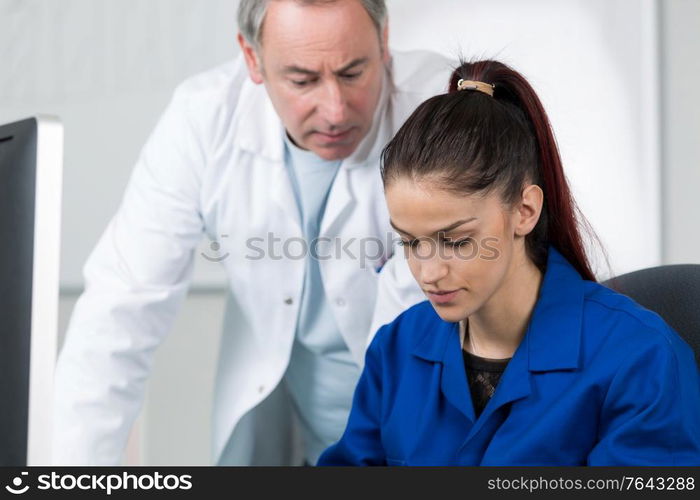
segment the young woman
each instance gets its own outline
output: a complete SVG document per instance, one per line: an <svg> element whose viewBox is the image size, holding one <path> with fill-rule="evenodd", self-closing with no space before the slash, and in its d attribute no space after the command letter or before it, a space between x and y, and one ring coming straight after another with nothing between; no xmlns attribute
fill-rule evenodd
<svg viewBox="0 0 700 500"><path fill-rule="evenodd" d="M534 91L521 75L495 60L463 64L452 76L449 93L428 99L412 115L384 151L382 173L392 225L401 236L410 270L428 298L380 329L370 345L345 432L339 442L324 451L318 465L700 465L700 378L692 350L659 316L596 282L584 250L577 214L546 113Z"/></svg>

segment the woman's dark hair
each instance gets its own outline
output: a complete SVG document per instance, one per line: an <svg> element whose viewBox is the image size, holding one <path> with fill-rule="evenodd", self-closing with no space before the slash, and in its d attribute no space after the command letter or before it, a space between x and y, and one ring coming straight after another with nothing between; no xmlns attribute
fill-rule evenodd
<svg viewBox="0 0 700 500"><path fill-rule="evenodd" d="M544 272L548 246L553 245L576 269L584 279L596 281L585 251L578 223L592 230L577 208L563 171L561 159L549 120L537 95L523 76L503 63L492 60L462 63L454 72L449 83L449 93L430 98L417 108L382 152L382 177L385 187L394 179L406 176L418 180L427 178L450 191L458 193L486 193L497 189L506 204L519 200L526 182L538 185L544 191L544 203L540 219L531 233L526 236L526 249L533 262ZM494 85L494 97L477 90L456 90L460 79L478 81Z"/></svg>

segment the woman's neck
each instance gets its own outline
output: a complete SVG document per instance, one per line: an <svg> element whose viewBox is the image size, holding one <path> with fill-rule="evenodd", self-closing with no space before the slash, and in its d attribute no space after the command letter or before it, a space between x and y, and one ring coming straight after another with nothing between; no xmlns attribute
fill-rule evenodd
<svg viewBox="0 0 700 500"><path fill-rule="evenodd" d="M475 355L488 358L498 359L511 358L522 340L539 295L539 290L543 277L541 272L523 252L523 257L513 261L510 269L503 284L480 310L462 322L465 332L463 348Z"/></svg>

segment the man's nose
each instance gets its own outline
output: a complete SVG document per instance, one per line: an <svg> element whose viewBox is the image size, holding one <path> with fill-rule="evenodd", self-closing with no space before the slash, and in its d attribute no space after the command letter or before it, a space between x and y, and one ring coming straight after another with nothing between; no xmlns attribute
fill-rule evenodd
<svg viewBox="0 0 700 500"><path fill-rule="evenodd" d="M320 108L322 111L322 116L331 126L338 125L342 125L345 121L347 117L347 102L344 90L338 82L333 80L326 83L324 87L324 91L321 96Z"/></svg>

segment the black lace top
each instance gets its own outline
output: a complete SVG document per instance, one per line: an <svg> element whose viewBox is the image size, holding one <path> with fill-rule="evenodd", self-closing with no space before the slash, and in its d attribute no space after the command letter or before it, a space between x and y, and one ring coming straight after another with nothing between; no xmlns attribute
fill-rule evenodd
<svg viewBox="0 0 700 500"><path fill-rule="evenodd" d="M463 350L462 350L465 366L465 370L475 412L477 419L495 391L501 376L511 358L499 359L492 359L480 357Z"/></svg>

